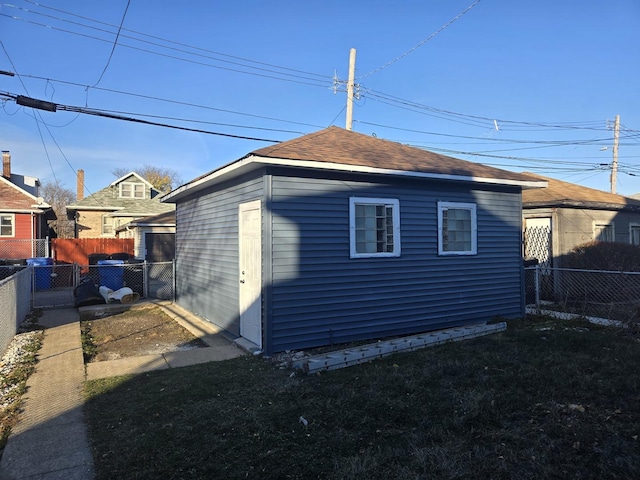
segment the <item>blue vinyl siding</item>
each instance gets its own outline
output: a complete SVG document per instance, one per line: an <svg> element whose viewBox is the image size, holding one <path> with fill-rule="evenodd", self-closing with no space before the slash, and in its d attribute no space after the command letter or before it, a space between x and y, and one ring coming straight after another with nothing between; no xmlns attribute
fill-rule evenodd
<svg viewBox="0 0 640 480"><path fill-rule="evenodd" d="M472 190L460 183L401 181L382 184L343 180L274 176L272 181L271 222L272 233L270 303L269 317L270 335L266 345L271 352L411 333L491 319L497 316L516 317L522 315L520 234L521 201L518 189ZM399 199L402 255L398 258L349 259L349 200L350 196ZM478 254L471 256L437 256L437 201L473 202L477 204L478 227Z"/></svg>
<svg viewBox="0 0 640 480"><path fill-rule="evenodd" d="M197 196L179 202L176 209L177 220L176 239L176 283L177 303L191 311L234 334L239 336L238 269L238 204L262 198L263 192L263 177L256 174L249 177L242 177L232 184L224 185L214 191L199 192Z"/></svg>
<svg viewBox="0 0 640 480"><path fill-rule="evenodd" d="M263 343L266 353L406 334L489 320L498 316L517 317L523 314L521 243L521 196L518 188L484 186L473 189L463 183L413 180L392 180L388 177L325 173L321 179L294 170L270 167L229 183L195 194L177 204L176 260L177 264L177 300L179 304L235 334L239 335L238 283L238 204L257 199L263 199ZM349 242L349 197L391 198L399 200L401 257L350 259ZM477 256L439 256L437 237L437 202L474 202L477 206Z"/></svg>

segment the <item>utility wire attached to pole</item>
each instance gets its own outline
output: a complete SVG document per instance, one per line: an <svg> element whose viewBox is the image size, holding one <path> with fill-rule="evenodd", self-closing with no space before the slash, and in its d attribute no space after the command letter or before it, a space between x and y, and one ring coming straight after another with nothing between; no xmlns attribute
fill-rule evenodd
<svg viewBox="0 0 640 480"><path fill-rule="evenodd" d="M359 78L360 79L370 76L388 67L411 53L432 39L478 4L481 0L477 0L472 4L470 5L455 17L441 27L424 40L407 51L389 62Z"/></svg>

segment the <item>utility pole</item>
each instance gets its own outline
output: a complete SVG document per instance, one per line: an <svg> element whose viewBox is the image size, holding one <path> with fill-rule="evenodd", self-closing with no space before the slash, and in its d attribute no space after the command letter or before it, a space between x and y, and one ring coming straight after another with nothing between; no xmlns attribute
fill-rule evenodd
<svg viewBox="0 0 640 480"><path fill-rule="evenodd" d="M614 130L613 156L612 168L610 178L611 189L611 193L615 194L616 192L618 161L619 132L620 124L620 115L616 115L615 119Z"/></svg>
<svg viewBox="0 0 640 480"><path fill-rule="evenodd" d="M346 130L350 131L352 130L353 112L354 87L355 75L356 49L351 47L350 51L349 66L349 70L347 88L347 95L346 118Z"/></svg>

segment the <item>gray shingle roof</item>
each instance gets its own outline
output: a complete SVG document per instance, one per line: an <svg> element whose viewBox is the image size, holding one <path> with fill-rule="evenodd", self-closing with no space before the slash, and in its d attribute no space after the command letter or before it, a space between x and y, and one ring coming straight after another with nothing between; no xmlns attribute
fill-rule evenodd
<svg viewBox="0 0 640 480"><path fill-rule="evenodd" d="M523 191L523 207L527 208L546 207L561 207L559 206L605 209L610 210L640 210L640 200L595 189L531 173L524 174L548 182L548 188Z"/></svg>
<svg viewBox="0 0 640 480"><path fill-rule="evenodd" d="M112 184L73 204L67 206L67 210L95 210L114 211L113 216L134 216L139 217L155 215L171 211L175 208L172 204L162 203L160 201L162 193L155 189L146 189L146 199L119 198L119 184L135 177L131 176L121 178L119 183ZM149 195L153 195L153 198L148 198Z"/></svg>
<svg viewBox="0 0 640 480"><path fill-rule="evenodd" d="M246 172L252 168L257 168L262 164L284 165L297 167L358 172L471 182L520 186L524 188L540 188L547 184L543 181L521 174L449 157L425 150L335 127L325 129L291 140L256 150L242 158L196 178L172 191L165 198L165 202L175 202L186 195L192 194L227 178Z"/></svg>
<svg viewBox="0 0 640 480"><path fill-rule="evenodd" d="M439 154L418 148L342 129L334 126L296 139L259 149L251 153L255 156L319 162L328 162L346 165L385 169L408 172L416 172L430 174L518 181L531 181L531 179L520 174Z"/></svg>

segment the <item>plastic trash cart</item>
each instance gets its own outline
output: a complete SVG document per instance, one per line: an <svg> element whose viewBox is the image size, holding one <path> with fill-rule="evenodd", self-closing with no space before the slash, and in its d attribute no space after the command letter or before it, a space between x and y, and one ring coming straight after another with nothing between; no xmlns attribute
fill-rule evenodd
<svg viewBox="0 0 640 480"><path fill-rule="evenodd" d="M112 290L118 290L124 286L124 260L98 260L99 282L99 286L105 286Z"/></svg>
<svg viewBox="0 0 640 480"><path fill-rule="evenodd" d="M53 262L53 258L45 257L36 257L27 259L27 265L31 265L35 267L35 290L46 290L50 289L52 284Z"/></svg>

